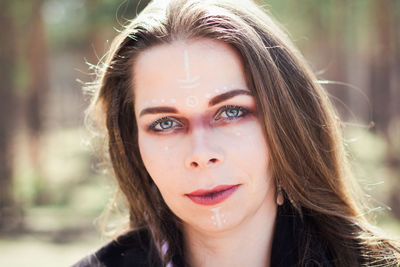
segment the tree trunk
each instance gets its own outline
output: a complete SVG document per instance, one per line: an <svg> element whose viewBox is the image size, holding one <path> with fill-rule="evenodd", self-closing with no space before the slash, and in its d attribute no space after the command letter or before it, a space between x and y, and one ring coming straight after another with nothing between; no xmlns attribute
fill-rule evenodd
<svg viewBox="0 0 400 267"><path fill-rule="evenodd" d="M44 113L44 109L49 86L49 74L47 50L47 45L43 20L41 9L43 5L43 0L35 0L32 5L32 10L30 14L30 28L27 40L28 40L27 51L27 63L29 70L30 78L27 90L27 95L25 107L29 138L29 151L31 161L36 173L39 174L37 184L40 190L42 184L44 184L41 168L40 156L40 139L43 129ZM35 200L36 204L45 204L47 201L45 192L40 192Z"/></svg>
<svg viewBox="0 0 400 267"><path fill-rule="evenodd" d="M0 231L5 231L13 227L13 223L16 216L15 203L13 196L12 180L13 174L13 140L15 121L15 108L16 100L14 84L14 80L16 68L16 38L11 10L12 1L5 1L0 9L0 42L2 50L0 54L0 143Z"/></svg>

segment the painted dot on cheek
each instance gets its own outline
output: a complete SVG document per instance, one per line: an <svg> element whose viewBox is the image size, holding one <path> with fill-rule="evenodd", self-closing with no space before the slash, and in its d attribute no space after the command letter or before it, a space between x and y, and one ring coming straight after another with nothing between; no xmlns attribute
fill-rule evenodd
<svg viewBox="0 0 400 267"><path fill-rule="evenodd" d="M254 139L252 135L246 136L246 138L252 143L254 143Z"/></svg>

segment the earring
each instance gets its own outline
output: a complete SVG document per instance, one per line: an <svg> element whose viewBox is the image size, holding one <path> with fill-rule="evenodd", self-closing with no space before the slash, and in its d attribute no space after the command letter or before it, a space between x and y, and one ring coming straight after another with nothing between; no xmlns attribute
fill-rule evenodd
<svg viewBox="0 0 400 267"><path fill-rule="evenodd" d="M282 204L283 206L284 200L284 199L281 187L279 186L278 185L277 194L276 201L277 205L281 206Z"/></svg>

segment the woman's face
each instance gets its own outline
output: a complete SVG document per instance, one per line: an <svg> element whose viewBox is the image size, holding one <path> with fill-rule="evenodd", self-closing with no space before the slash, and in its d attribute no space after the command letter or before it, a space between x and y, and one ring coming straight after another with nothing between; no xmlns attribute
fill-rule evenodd
<svg viewBox="0 0 400 267"><path fill-rule="evenodd" d="M141 156L145 166L169 207L184 223L185 227L191 227L196 230L212 232L228 230L238 226L255 217L259 212L275 211L274 192L271 176L268 170L269 155L261 124L257 117L256 105L251 92L247 86L240 57L232 47L224 43L207 39L191 41L179 41L150 48L139 55L133 69L135 79L134 86L136 120L138 124L138 139Z"/></svg>

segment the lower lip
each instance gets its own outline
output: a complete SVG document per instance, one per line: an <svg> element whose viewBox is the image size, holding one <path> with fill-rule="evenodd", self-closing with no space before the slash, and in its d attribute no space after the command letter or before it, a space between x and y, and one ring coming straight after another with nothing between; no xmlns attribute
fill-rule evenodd
<svg viewBox="0 0 400 267"><path fill-rule="evenodd" d="M186 195L187 197L191 199L194 203L207 206L215 205L220 203L224 201L228 198L237 190L240 185L235 185L233 186L228 188L224 190L214 192L206 194L200 195Z"/></svg>

